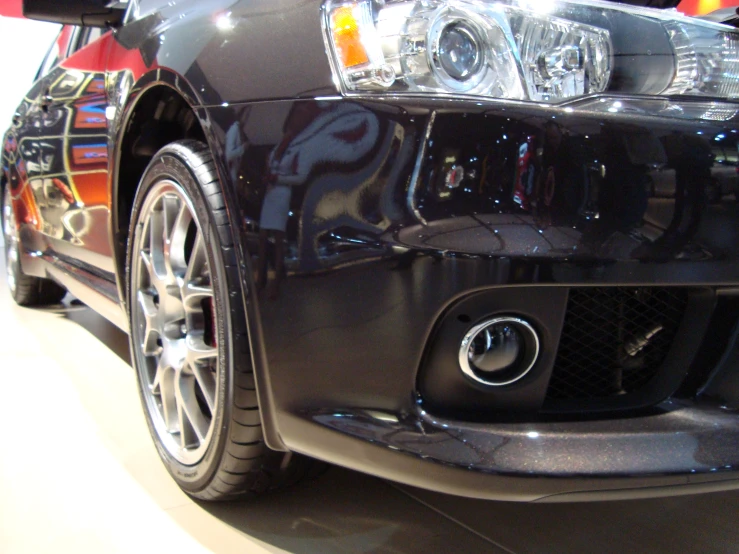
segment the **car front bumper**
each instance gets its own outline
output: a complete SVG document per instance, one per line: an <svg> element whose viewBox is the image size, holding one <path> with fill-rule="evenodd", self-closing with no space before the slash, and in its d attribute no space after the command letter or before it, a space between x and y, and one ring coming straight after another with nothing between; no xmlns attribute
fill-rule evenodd
<svg viewBox="0 0 739 554"><path fill-rule="evenodd" d="M739 309L739 207L729 194L709 201L707 194L720 159L736 163L738 106L710 103L675 104L667 100L630 102L603 98L569 106L545 107L462 100L329 98L243 104L207 108L215 130L211 138L225 163L219 169L238 224L251 340L268 444L275 449L291 450L409 484L467 496L523 500L566 500L654 496L739 487L734 471L739 461L739 361L733 358ZM547 394L573 289L587 287L630 289L684 289L690 298L667 358L647 391L620 391L604 402L552 404ZM445 335L444 319L465 304L478 307L471 320L500 312L526 315L542 331L545 356L525 383L492 392L466 382L455 363L441 364L436 375L428 367ZM289 188L280 218L268 192L276 186ZM660 178L659 194L650 184Z"/></svg>

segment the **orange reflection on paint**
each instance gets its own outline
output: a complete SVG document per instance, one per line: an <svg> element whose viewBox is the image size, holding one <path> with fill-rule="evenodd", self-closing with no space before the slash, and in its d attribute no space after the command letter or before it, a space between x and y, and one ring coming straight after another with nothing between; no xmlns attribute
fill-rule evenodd
<svg viewBox="0 0 739 554"><path fill-rule="evenodd" d="M24 224L32 225L35 229L40 231L41 227L41 219L36 204L32 189L30 186L25 186L15 204L17 221Z"/></svg>
<svg viewBox="0 0 739 554"><path fill-rule="evenodd" d="M736 0L684 0L678 5L678 10L688 15L704 15L710 13L719 9L731 7L736 5Z"/></svg>
<svg viewBox="0 0 739 554"><path fill-rule="evenodd" d="M107 174L103 172L98 173L78 174L73 176L75 189L80 200L85 206L107 206L108 201L107 188Z"/></svg>

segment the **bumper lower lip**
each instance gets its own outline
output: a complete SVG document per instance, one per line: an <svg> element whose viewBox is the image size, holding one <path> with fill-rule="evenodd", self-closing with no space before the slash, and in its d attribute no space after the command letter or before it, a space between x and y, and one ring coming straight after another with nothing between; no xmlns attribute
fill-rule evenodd
<svg viewBox="0 0 739 554"><path fill-rule="evenodd" d="M665 496L739 488L739 415L713 407L686 403L664 402L661 414L627 419L544 423L484 424L463 423L433 417L423 412L403 417L388 413L368 410L318 410L295 415L283 414L281 425L290 437L303 437L288 446L295 450L407 484L458 495L489 499L533 501L571 501Z"/></svg>

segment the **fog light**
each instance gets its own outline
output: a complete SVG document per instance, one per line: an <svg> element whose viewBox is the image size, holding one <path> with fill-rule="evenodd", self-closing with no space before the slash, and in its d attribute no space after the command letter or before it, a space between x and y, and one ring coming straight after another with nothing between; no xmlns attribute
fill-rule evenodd
<svg viewBox="0 0 739 554"><path fill-rule="evenodd" d="M491 386L502 386L514 383L523 378L534 366L539 354L539 340L535 329L525 320L515 317L497 317L483 322L473 327L465 336L460 346L459 363L462 371L476 382Z"/></svg>
<svg viewBox="0 0 739 554"><path fill-rule="evenodd" d="M438 42L438 61L445 72L455 80L464 81L479 72L482 64L483 56L480 45L480 41L473 30L463 23L456 22L446 26L441 32Z"/></svg>

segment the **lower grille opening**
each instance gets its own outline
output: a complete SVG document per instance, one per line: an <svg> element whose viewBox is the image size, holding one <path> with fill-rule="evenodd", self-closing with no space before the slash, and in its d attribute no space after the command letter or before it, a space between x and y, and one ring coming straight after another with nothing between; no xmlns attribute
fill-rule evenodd
<svg viewBox="0 0 739 554"><path fill-rule="evenodd" d="M570 289L566 316L557 354L547 393L547 401L581 401L616 398L638 392L657 376L675 341L688 304L689 289L677 287L578 287Z"/></svg>

